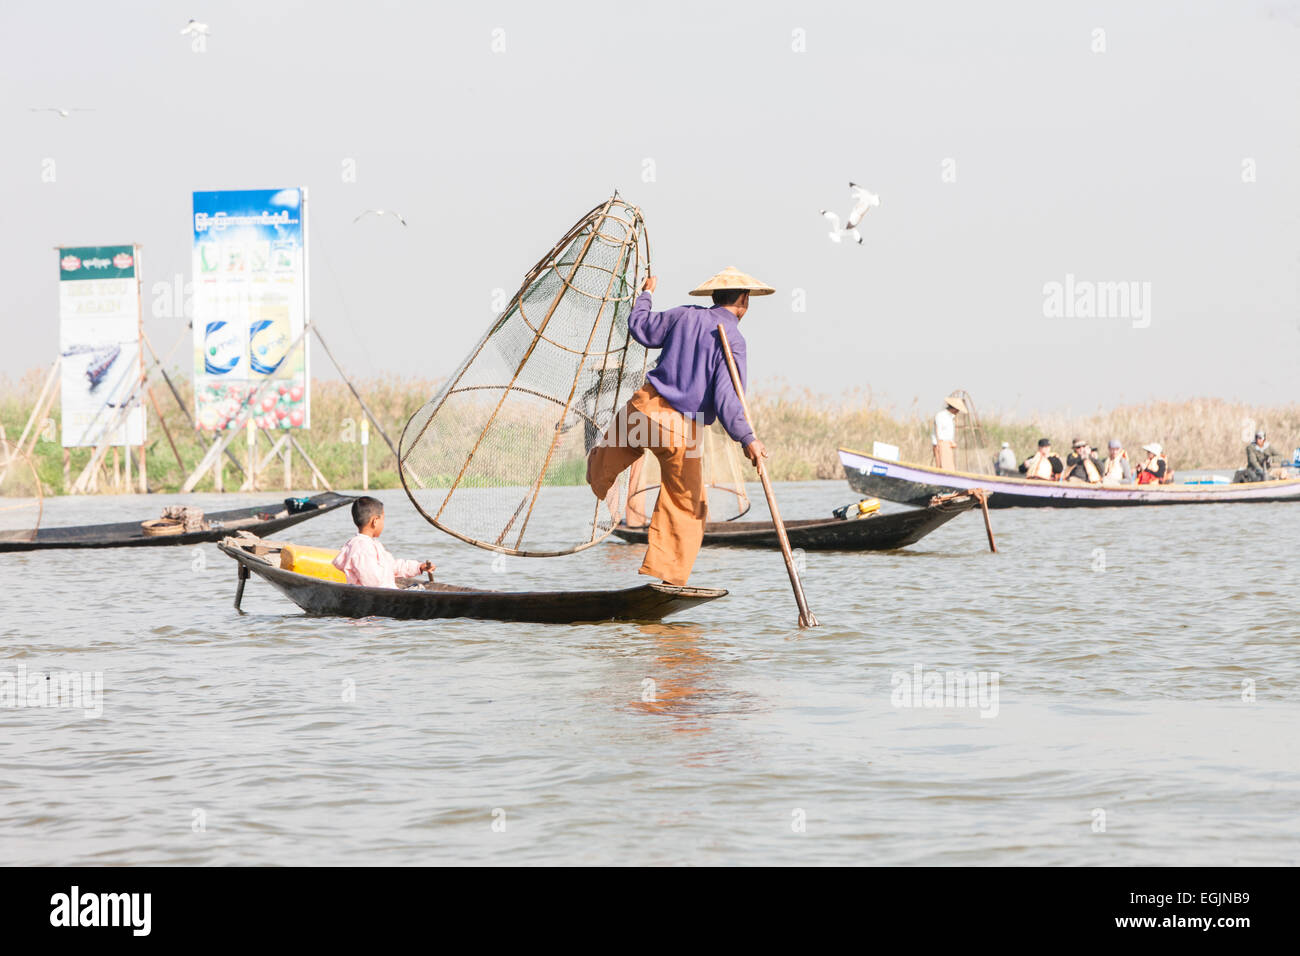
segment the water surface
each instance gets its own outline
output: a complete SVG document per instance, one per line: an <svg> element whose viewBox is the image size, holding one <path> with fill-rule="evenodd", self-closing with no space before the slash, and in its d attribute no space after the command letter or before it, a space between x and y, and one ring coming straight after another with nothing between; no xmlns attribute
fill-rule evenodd
<svg viewBox="0 0 1300 956"><path fill-rule="evenodd" d="M807 595L824 627L802 634L778 553L706 549L691 583L730 588L730 596L663 623L569 626L306 618L262 581L250 581L241 617L233 610L234 565L213 547L1 554L0 670L103 672L103 716L56 708L0 708L0 858L15 864L822 863L941 864L1294 864L1300 861L1300 719L1295 544L1300 538L1300 507L1283 503L1100 510L1011 510L992 513L1001 554L988 554L979 512L963 515L904 552L804 555ZM642 549L613 542L558 560L497 559L430 528L398 492L381 492L389 511L384 542L398 555L436 560L441 580L506 590L634 585ZM969 707L898 707L891 699L895 677L917 668L998 673L997 716ZM47 500L46 526L154 517L173 496ZM856 498L842 481L777 485L786 518L817 516ZM293 529L302 543L337 547L352 533L345 510ZM189 497L208 511L277 498L276 494ZM574 507L588 507L589 494L573 488Z"/></svg>

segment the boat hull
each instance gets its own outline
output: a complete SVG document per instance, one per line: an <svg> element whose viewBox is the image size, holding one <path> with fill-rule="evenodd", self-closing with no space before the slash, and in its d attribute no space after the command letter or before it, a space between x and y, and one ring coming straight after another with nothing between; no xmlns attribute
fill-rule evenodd
<svg viewBox="0 0 1300 956"><path fill-rule="evenodd" d="M975 498L967 496L937 503L902 512L878 514L852 520L834 518L790 521L784 523L790 547L806 550L880 551L901 548L916 542L953 518L975 506ZM703 545L711 547L776 548L780 545L772 522L748 521L706 523ZM642 544L647 543L647 529L619 524L612 533L629 543Z"/></svg>
<svg viewBox="0 0 1300 956"><path fill-rule="evenodd" d="M839 453L850 487L859 494L910 504L922 504L935 495L981 488L989 492L988 508L1033 507L1088 507L1293 501L1300 500L1300 478L1226 485L1152 485L1109 488L1079 483L1042 481L944 471L936 468L887 460L842 448Z"/></svg>
<svg viewBox="0 0 1300 956"><path fill-rule="evenodd" d="M654 621L726 595L726 590L650 584L620 590L532 592L500 592L434 584L408 589L371 588L331 582L275 567L247 549L259 543L278 548L276 543L229 537L217 546L249 572L263 578L309 615L355 618L378 617L412 620L467 618L516 622L569 624L614 621Z"/></svg>
<svg viewBox="0 0 1300 956"><path fill-rule="evenodd" d="M182 546L219 541L233 532L232 522L244 522L260 513L276 513L284 508L283 500L272 503L212 513L204 516L211 522L223 525L205 531L168 535L145 535L139 521L96 525L44 528L38 529L34 537L26 539L0 539L0 552L27 551L51 549ZM313 509L270 519L239 524L237 528L260 536L272 534L351 503L354 497L330 492L309 499L318 506Z"/></svg>

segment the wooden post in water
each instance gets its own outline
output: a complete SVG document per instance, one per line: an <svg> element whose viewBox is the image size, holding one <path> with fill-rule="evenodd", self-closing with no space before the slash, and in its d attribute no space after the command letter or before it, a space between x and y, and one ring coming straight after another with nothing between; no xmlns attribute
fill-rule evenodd
<svg viewBox="0 0 1300 956"><path fill-rule="evenodd" d="M360 436L362 460L362 491L368 491L368 455L369 433L369 419L362 419L360 424L361 436Z"/></svg>
<svg viewBox="0 0 1300 956"><path fill-rule="evenodd" d="M251 417L246 423L247 439L247 473L248 483L250 491L256 491L256 445L257 425Z"/></svg>
<svg viewBox="0 0 1300 956"><path fill-rule="evenodd" d="M808 606L786 533L764 462L760 456L757 465L757 470L762 484L794 593L799 613L799 627L817 627L819 623ZM748 408L743 387L724 326L719 323L718 331L732 381L746 419L751 429L755 427Z"/></svg>

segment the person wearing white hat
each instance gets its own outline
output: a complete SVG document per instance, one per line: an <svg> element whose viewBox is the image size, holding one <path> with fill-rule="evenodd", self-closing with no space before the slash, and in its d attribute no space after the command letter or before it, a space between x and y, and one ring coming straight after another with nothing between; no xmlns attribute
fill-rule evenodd
<svg viewBox="0 0 1300 956"><path fill-rule="evenodd" d="M645 347L662 350L654 368L587 457L587 482L599 500L616 494L618 476L650 450L660 462L661 485L648 531L648 547L640 572L678 586L686 584L702 541L707 509L700 448L699 430L717 419L755 465L768 454L747 419L731 378L717 328L724 328L743 388L747 380L746 344L737 324L747 312L751 295L770 295L776 290L731 266L699 285L690 295L712 297L712 306L686 305L655 313L651 307L657 278L648 276L628 318L629 334ZM617 502L611 502L611 512L617 515Z"/></svg>
<svg viewBox="0 0 1300 956"><path fill-rule="evenodd" d="M1166 483L1169 479L1167 460L1159 443L1153 442L1141 447L1147 454L1147 459L1139 466L1137 474L1137 484L1141 485L1149 483Z"/></svg>
<svg viewBox="0 0 1300 956"><path fill-rule="evenodd" d="M1018 476L1018 463L1014 452L1009 442L1003 441L995 463L995 472L1001 476Z"/></svg>
<svg viewBox="0 0 1300 956"><path fill-rule="evenodd" d="M932 442L935 466L940 469L953 472L956 468L955 457L956 447L955 432L957 415L966 411L965 405L960 397L954 395L946 397L944 407L935 415Z"/></svg>

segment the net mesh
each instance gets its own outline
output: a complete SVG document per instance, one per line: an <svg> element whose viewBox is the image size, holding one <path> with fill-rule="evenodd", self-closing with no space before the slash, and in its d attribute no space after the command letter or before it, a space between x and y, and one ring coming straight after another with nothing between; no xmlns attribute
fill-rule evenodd
<svg viewBox="0 0 1300 956"><path fill-rule="evenodd" d="M17 446L7 440L0 440L0 540L29 541L34 539L41 520L43 501L41 484L31 458L19 451Z"/></svg>
<svg viewBox="0 0 1300 956"><path fill-rule="evenodd" d="M401 440L399 466L405 489L418 510L436 527L477 546L507 553L534 556L566 554L594 545L611 531L615 521L606 504L587 494L584 507L573 507L573 485L585 485L585 458L616 411L644 381L648 353L629 335L627 323L640 273L648 271L648 243L640 210L615 196L584 215L527 275L519 291L451 379L408 422ZM626 475L620 481L619 500L626 495Z"/></svg>
<svg viewBox="0 0 1300 956"><path fill-rule="evenodd" d="M701 460L708 510L708 521L730 521L740 518L749 511L750 505L744 481L744 462L738 445L717 422L702 431ZM629 472L629 486L625 522L629 527L637 528L648 526L656 504L660 480L660 466L654 455L647 451L639 462Z"/></svg>

